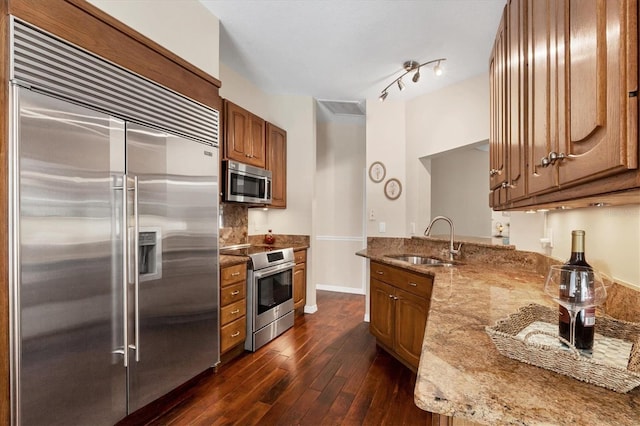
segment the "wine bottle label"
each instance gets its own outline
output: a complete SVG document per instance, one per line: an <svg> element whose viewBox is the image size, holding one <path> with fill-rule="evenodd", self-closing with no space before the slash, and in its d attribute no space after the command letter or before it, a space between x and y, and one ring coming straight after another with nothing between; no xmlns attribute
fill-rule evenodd
<svg viewBox="0 0 640 426"><path fill-rule="evenodd" d="M583 323L585 327L593 327L595 324L595 309L592 308L584 310L584 323Z"/></svg>

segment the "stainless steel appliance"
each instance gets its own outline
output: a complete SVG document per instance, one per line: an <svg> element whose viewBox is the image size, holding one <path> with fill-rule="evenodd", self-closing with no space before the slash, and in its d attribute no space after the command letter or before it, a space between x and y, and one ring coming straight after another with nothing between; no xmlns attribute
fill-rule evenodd
<svg viewBox="0 0 640 426"><path fill-rule="evenodd" d="M223 181L224 189L224 200L232 202L238 202L256 204L271 204L272 200L271 188L272 180L271 182L272 175L271 171L230 160L223 161L224 173L224 177Z"/></svg>
<svg viewBox="0 0 640 426"><path fill-rule="evenodd" d="M251 259L248 276L247 301L247 337L245 343L245 349L255 351L294 325L293 299L293 269L295 265L293 248L267 251L254 249L249 254Z"/></svg>
<svg viewBox="0 0 640 426"><path fill-rule="evenodd" d="M26 425L110 425L219 362L218 329L218 183L217 112L185 98L21 22L12 19L10 186L10 213L11 379L12 423Z"/></svg>

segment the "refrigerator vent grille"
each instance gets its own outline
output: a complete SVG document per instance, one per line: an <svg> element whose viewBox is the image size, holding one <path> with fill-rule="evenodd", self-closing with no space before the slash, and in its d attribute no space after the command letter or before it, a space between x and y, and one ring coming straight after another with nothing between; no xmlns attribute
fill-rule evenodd
<svg viewBox="0 0 640 426"><path fill-rule="evenodd" d="M17 83L45 92L93 107L128 120L150 125L209 144L217 146L219 141L219 112L116 65L12 17L12 46L11 79Z"/></svg>

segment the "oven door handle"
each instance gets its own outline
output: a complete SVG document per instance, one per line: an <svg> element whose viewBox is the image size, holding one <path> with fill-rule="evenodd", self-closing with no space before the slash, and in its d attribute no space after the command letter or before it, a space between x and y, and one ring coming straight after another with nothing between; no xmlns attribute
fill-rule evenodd
<svg viewBox="0 0 640 426"><path fill-rule="evenodd" d="M260 279L266 276L272 275L291 269L295 266L295 262L289 262L287 263L273 266L258 270L259 271L254 271L254 278Z"/></svg>

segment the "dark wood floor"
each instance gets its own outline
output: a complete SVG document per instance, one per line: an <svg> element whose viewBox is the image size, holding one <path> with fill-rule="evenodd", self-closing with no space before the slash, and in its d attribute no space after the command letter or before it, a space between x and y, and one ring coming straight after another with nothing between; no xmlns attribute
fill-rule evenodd
<svg viewBox="0 0 640 426"><path fill-rule="evenodd" d="M368 323L364 323L364 296L319 291L317 295L318 313L297 317L294 328L254 353L247 353L219 368L217 373L204 378L196 385L188 390L182 402L160 418L153 421L153 425L307 425L418 425L431 424L431 415L417 408L413 402L414 374L384 351L376 347L375 340L368 331Z"/></svg>

